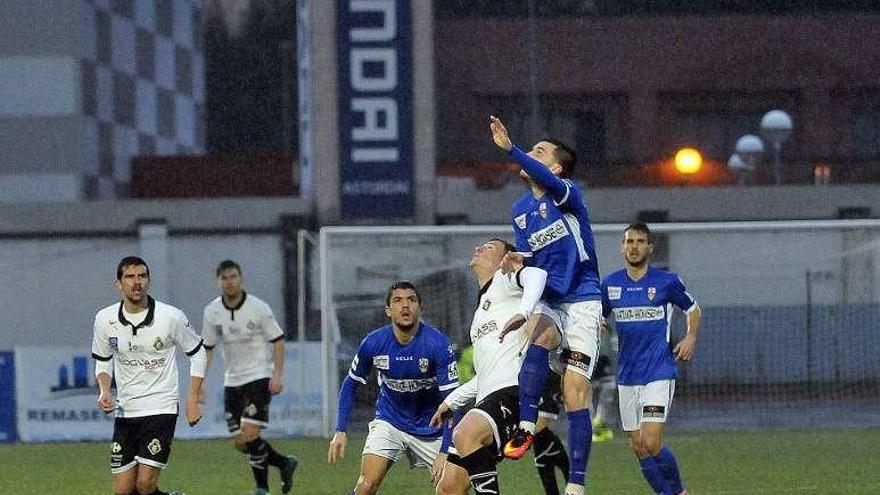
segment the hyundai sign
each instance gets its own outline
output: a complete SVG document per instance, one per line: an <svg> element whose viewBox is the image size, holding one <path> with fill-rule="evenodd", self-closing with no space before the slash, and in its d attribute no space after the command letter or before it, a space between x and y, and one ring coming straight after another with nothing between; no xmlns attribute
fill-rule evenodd
<svg viewBox="0 0 880 495"><path fill-rule="evenodd" d="M413 215L413 105L411 13L409 2L405 0L338 0L337 13L339 105L340 181L340 206L342 219L409 217Z"/></svg>

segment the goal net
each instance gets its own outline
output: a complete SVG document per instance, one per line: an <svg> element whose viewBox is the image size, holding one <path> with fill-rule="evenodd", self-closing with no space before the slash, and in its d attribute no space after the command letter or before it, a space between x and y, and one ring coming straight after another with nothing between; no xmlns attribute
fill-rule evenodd
<svg viewBox="0 0 880 495"><path fill-rule="evenodd" d="M880 426L880 232L879 220L698 223L667 223L650 225L658 237L653 264L678 273L703 309L701 336L693 363L681 366L669 427L688 429L734 429ZM474 247L492 237L511 238L510 226L398 227L326 227L319 234L318 286L310 286L313 301L320 301L322 336L322 361L320 368L325 394L323 405L325 432L331 433L335 423L336 393L360 341L370 330L388 323L384 310L384 294L389 284L401 279L413 280L422 295L422 319L445 331L457 346L466 345L478 287L467 266ZM593 225L602 276L623 266L620 245L624 225ZM351 423L365 424L374 413L377 386L375 380L361 388ZM673 318L673 341L682 338L684 317L679 311Z"/></svg>

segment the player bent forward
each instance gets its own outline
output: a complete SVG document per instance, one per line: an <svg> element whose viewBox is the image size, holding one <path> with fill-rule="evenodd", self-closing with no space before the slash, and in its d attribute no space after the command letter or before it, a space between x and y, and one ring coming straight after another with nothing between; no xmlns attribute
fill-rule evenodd
<svg viewBox="0 0 880 495"><path fill-rule="evenodd" d="M451 432L447 426L442 429L430 424L432 415L444 398L458 386L458 373L454 349L447 336L419 319L421 298L412 283L400 280L387 290L385 311L392 323L369 333L362 341L340 390L336 431L328 448L328 462L334 464L344 455L347 437L345 432L357 385L366 383L372 369L376 369L380 384L375 418L369 425L369 429L361 460L360 472L353 495L371 495L376 493L392 464L406 452L412 467L431 467L430 476L432 484L438 479L444 463Z"/></svg>
<svg viewBox="0 0 880 495"><path fill-rule="evenodd" d="M100 389L97 405L106 413L116 411L110 462L114 493L118 495L170 495L158 489L159 473L167 466L178 413L178 383L177 352L180 347L190 358L190 384L186 408L187 421L192 427L202 418L198 398L206 368L206 359L201 338L193 331L184 313L176 308L155 300L148 295L150 283L149 269L143 258L124 257L117 265L115 287L122 296L122 300L99 311L95 316L92 355L96 360L95 373ZM112 374L116 377L117 395L115 402L110 390Z"/></svg>

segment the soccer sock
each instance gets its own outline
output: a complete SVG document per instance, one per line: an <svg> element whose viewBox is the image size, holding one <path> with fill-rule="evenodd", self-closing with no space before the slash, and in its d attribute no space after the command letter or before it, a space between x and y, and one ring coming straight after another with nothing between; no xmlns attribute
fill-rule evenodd
<svg viewBox="0 0 880 495"><path fill-rule="evenodd" d="M267 455L267 463L272 466L279 467L283 466L286 461L285 457L274 449L269 442L263 440L266 447Z"/></svg>
<svg viewBox="0 0 880 495"><path fill-rule="evenodd" d="M666 478L655 461L654 457L649 456L638 460L644 477L655 492L656 493L666 495L676 495L680 492L673 492L666 479Z"/></svg>
<svg viewBox="0 0 880 495"><path fill-rule="evenodd" d="M495 453L487 448L481 448L476 451L462 458L460 465L467 471L472 486L477 494L499 494L499 486L496 465L497 461Z"/></svg>
<svg viewBox="0 0 880 495"><path fill-rule="evenodd" d="M550 372L549 365L549 350L532 343L528 348L519 374L520 427L534 434L538 413L538 405Z"/></svg>
<svg viewBox="0 0 880 495"><path fill-rule="evenodd" d="M673 495L681 493L684 489L681 479L678 465L675 456L667 446L663 445L659 453L653 457L657 466L668 482Z"/></svg>
<svg viewBox="0 0 880 495"><path fill-rule="evenodd" d="M568 431L568 437L571 461L571 465L568 482L584 486L585 482L586 474L592 439L592 427L589 408L567 413L569 422Z"/></svg>
<svg viewBox="0 0 880 495"><path fill-rule="evenodd" d="M249 463L251 467L254 479L258 488L268 490L268 465L267 461L268 453L266 447L266 443L259 437L252 441L247 442L249 457Z"/></svg>
<svg viewBox="0 0 880 495"><path fill-rule="evenodd" d="M559 495L558 487L555 472L556 466L562 471L565 478L568 478L569 466L569 460L561 441L555 433L549 429L544 429L536 434L535 438L534 451L535 458L534 462L539 474L546 495Z"/></svg>

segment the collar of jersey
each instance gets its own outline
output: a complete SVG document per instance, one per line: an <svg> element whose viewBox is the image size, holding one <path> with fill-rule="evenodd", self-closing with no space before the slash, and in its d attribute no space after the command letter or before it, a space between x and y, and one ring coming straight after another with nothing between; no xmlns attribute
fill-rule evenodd
<svg viewBox="0 0 880 495"><path fill-rule="evenodd" d="M118 319L120 323L132 327L132 331L133 335L137 335L137 330L143 327L151 325L153 323L155 310L155 301L151 296L147 295L148 303L147 315L143 321L137 325L134 325L125 318L123 310L124 301L121 301L118 311Z"/></svg>
<svg viewBox="0 0 880 495"><path fill-rule="evenodd" d="M226 304L225 300L221 295L221 302L225 309L226 309L230 311L236 311L240 309L243 305L245 302L247 297L247 293L246 291L242 291L242 298L240 302L234 307L231 307Z"/></svg>

